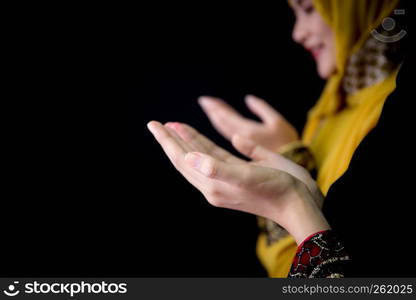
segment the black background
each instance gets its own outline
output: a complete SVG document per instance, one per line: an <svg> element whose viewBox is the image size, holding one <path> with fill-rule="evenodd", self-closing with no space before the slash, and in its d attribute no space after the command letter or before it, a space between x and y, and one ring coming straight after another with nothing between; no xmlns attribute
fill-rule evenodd
<svg viewBox="0 0 416 300"><path fill-rule="evenodd" d="M212 207L172 166L145 126L149 120L187 122L221 146L235 153L228 143L211 126L196 101L201 94L221 97L248 117L253 117L244 106L243 96L249 93L264 98L300 130L305 122L306 113L319 97L324 82L317 77L314 63L309 54L291 40L293 16L285 0L268 3L228 4L212 2L170 3L153 2L139 7L51 7L20 7L14 12L6 12L14 21L8 23L5 62L11 65L2 86L4 98L0 112L3 123L2 193L0 223L2 234L0 262L0 275L7 277L156 277L213 276L254 277L267 275L255 256L255 243L258 235L255 216L234 211ZM413 150L405 149L406 157Z"/></svg>
<svg viewBox="0 0 416 300"><path fill-rule="evenodd" d="M244 106L243 96L250 93L264 98L301 130L305 121L307 111L319 97L323 82L318 78L312 57L290 39L294 16L285 1L278 1L272 5L252 4L238 9L220 6L199 7L196 11L189 12L187 7L183 7L182 13L171 13L169 9L146 27L151 37L142 47L149 53L144 62L137 59L134 70L146 70L142 76L130 77L129 94L129 169L134 176L130 177L131 201L139 204L134 227L139 237L135 246L137 257L129 270L139 276L265 276L264 272L255 255L255 245L258 232L254 216L234 211L212 207L204 199L202 195L183 179L170 163L161 149L146 128L146 123L153 119L161 122L176 121L188 123L226 149L233 151L228 142L215 131L196 102L199 95L212 95L224 99L248 117L255 118ZM151 30L158 26L157 32Z"/></svg>
<svg viewBox="0 0 416 300"><path fill-rule="evenodd" d="M0 224L3 231L0 266L2 276L83 277L216 276L254 277L266 275L255 255L257 233L256 218L248 214L212 207L172 166L145 126L149 120L185 122L193 126L224 148L233 151L228 142L213 129L196 101L201 94L221 97L247 116L255 118L244 106L243 97L249 93L266 99L301 131L306 118L306 113L319 96L323 83L317 76L312 57L291 40L293 16L285 0L268 4L258 3L227 5L210 2L191 5L154 3L152 7L126 8L110 13L84 12L91 24L76 27L80 19L70 17L57 26L62 14L54 14L55 20L42 19L41 26L23 26L20 35L13 35L14 39L24 41L24 45L13 44L12 71L7 77L15 81L2 111L4 124L4 177Z"/></svg>

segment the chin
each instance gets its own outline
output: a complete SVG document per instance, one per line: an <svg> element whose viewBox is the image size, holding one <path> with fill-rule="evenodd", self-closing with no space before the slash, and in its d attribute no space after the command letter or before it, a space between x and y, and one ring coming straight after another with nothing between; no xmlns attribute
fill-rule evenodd
<svg viewBox="0 0 416 300"><path fill-rule="evenodd" d="M327 71L323 70L320 70L318 67L318 74L321 79L327 79L331 76L330 75Z"/></svg>
<svg viewBox="0 0 416 300"><path fill-rule="evenodd" d="M323 79L327 79L335 72L335 68L333 66L323 63L319 64L318 62L317 69L318 75Z"/></svg>

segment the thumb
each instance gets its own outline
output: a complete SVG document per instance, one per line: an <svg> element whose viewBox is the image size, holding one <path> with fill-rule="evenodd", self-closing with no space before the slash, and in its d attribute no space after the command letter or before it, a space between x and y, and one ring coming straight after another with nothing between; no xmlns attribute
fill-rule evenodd
<svg viewBox="0 0 416 300"><path fill-rule="evenodd" d="M245 98L246 104L249 109L262 120L266 123L271 123L277 121L275 120L282 117L280 113L279 113L271 106L265 101L264 100L259 98L252 95L247 95Z"/></svg>
<svg viewBox="0 0 416 300"><path fill-rule="evenodd" d="M247 180L249 170L247 165L241 164L229 163L218 160L208 155L198 152L190 152L185 155L185 160L187 164L197 171L210 178L226 182L235 185L239 185L243 183Z"/></svg>
<svg viewBox="0 0 416 300"><path fill-rule="evenodd" d="M274 153L261 146L260 145L255 143L251 140L240 135L237 134L233 136L231 141L236 150L237 150L244 155L254 160L258 161L262 160L266 160L271 157Z"/></svg>

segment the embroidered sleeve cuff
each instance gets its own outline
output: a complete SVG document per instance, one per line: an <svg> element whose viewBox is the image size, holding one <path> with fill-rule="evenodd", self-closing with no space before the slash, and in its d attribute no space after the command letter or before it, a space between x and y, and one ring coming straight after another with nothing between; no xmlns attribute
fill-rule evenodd
<svg viewBox="0 0 416 300"><path fill-rule="evenodd" d="M290 272L289 277L308 278L329 278L344 277L345 271L345 265L349 262L349 257L335 233L331 229L313 234L306 239L299 246L296 254L294 258Z"/></svg>

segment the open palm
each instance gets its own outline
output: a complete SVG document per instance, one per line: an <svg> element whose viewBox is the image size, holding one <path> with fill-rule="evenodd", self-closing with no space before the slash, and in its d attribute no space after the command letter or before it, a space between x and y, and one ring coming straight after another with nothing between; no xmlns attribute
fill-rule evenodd
<svg viewBox="0 0 416 300"><path fill-rule="evenodd" d="M249 94L245 99L248 108L261 119L261 123L244 117L224 101L218 98L204 96L199 98L199 103L215 128L220 133L229 140L237 134L247 138L264 147L272 151L277 152L281 146L299 140L299 136L295 128L279 113L265 101Z"/></svg>

